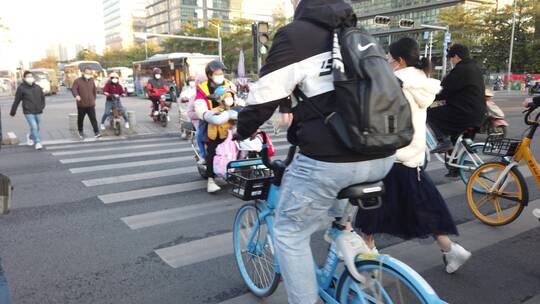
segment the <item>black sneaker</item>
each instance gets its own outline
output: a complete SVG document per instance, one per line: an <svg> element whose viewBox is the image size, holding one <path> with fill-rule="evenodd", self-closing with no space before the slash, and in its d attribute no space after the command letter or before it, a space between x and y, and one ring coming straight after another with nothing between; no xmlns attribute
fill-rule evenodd
<svg viewBox="0 0 540 304"><path fill-rule="evenodd" d="M444 153L449 152L453 150L453 145L450 143L440 143L432 150L430 151L433 153Z"/></svg>
<svg viewBox="0 0 540 304"><path fill-rule="evenodd" d="M101 133L97 133L95 136L96 140L97 139L101 137L102 137Z"/></svg>
<svg viewBox="0 0 540 304"><path fill-rule="evenodd" d="M457 168L450 168L449 167L448 172L445 176L446 177L455 178L459 177L459 169Z"/></svg>

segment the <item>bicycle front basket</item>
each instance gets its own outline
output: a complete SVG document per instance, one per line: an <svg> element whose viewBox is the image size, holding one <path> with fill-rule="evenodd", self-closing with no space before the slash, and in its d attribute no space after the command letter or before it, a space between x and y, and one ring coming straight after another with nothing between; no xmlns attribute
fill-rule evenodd
<svg viewBox="0 0 540 304"><path fill-rule="evenodd" d="M248 159L244 160L241 160L230 162L227 167L227 182L232 185L231 193L235 196L245 201L249 201L259 199L266 199L267 197L270 184L273 178L273 172L264 165L261 159Z"/></svg>
<svg viewBox="0 0 540 304"><path fill-rule="evenodd" d="M521 141L516 139L504 138L504 135L500 134L489 135L486 140L485 145L483 149L483 153L487 155L498 156L502 157L507 156L513 156L516 152L518 148Z"/></svg>

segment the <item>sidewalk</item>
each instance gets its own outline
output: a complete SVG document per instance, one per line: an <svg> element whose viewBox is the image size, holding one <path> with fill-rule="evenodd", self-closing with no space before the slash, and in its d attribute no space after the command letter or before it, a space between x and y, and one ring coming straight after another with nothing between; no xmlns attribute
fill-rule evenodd
<svg viewBox="0 0 540 304"><path fill-rule="evenodd" d="M77 112L74 99L69 91L63 89L58 95L46 96L46 108L42 116L41 131L42 141L44 145L66 142L80 141L77 132L69 130L69 123L68 114ZM135 111L136 115L136 122L135 126L129 129L124 128L121 136L119 137L113 135L111 130L108 129L102 132L104 139L113 139L124 138L132 136L149 135L159 135L177 133L179 129L177 104L173 103L170 115L171 119L166 128L158 124L153 122L149 116L150 108L150 102L145 99L137 97L125 97L121 100L124 106L128 111ZM28 133L28 126L22 114L22 105L20 105L15 118L10 117L9 113L12 103L13 97L0 97L0 104L2 115L2 130L5 138L7 132L14 132L21 143L25 142L26 133ZM96 103L96 114L99 124L104 109L105 97L99 94ZM93 131L89 119L85 117L84 130L86 136L93 139Z"/></svg>

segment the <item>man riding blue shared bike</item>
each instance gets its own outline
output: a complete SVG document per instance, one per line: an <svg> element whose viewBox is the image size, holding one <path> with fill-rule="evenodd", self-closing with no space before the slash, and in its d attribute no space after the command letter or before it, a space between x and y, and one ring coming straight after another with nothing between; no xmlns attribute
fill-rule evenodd
<svg viewBox="0 0 540 304"><path fill-rule="evenodd" d="M287 289L289 304L313 304L319 301L316 272L310 245L310 237L316 231L329 225L331 218L342 216L346 201L336 199L340 190L354 184L381 180L393 166L394 152L367 155L350 150L340 141L323 119L308 103L314 104L321 112L328 113L335 111L336 103L333 80L331 70L333 29L338 27L343 20L354 18L353 9L343 0L303 0L297 5L293 22L278 30L265 64L260 72L260 78L249 94L246 107L239 115L236 139L244 139L252 136L263 123L269 119L281 103L289 97L297 87L308 97L309 101L298 102L293 111L293 121L288 131L288 141L299 148L299 152L287 169L282 182L279 201L275 214L275 250Z"/></svg>

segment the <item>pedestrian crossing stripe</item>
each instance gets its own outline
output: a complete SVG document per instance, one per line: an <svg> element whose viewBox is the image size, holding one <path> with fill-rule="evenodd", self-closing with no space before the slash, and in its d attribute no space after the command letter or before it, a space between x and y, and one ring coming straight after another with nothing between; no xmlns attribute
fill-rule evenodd
<svg viewBox="0 0 540 304"><path fill-rule="evenodd" d="M178 176L193 175L198 171L194 161L187 164L178 164L184 161L194 160L194 156L190 155L138 161L130 161L129 159L135 157L166 154L187 152L191 151L190 143L180 141L175 137L155 139L145 139L132 142L119 141L104 143L71 145L56 149L52 148L52 155L61 158L60 162L69 165L77 165L92 161L110 160L110 164L73 167L68 170L73 174L93 173L104 176L81 180L86 187L96 187L110 185L116 185L117 192L99 194L98 198L106 205L110 205L145 199L172 194L180 194L192 191L201 191L200 195L206 195L202 190L206 188L206 181L201 179L194 181L147 188L140 188L128 191L118 191L123 186L136 181L152 180L170 176ZM226 199L219 199L198 204L194 204L126 216L119 218L128 229L140 231L146 229L158 228L164 225L204 217L209 215L236 211L244 202L231 197ZM181 267L232 254L231 233L227 232L198 240L158 249L154 251L165 263L175 268ZM465 188L461 180L445 183L437 187L445 199L462 194ZM110 176L111 169L140 168L140 172L114 176ZM275 146L278 153L277 159L284 157L283 153L288 149L289 144ZM444 163L434 162L428 166L428 171L436 171L444 168ZM148 171L148 167L161 164L171 164L171 168L160 170ZM273 143L286 142L286 138L275 138ZM86 156L71 158L64 156L86 154ZM528 170L524 172L525 177L531 176ZM140 151L123 153L127 150L136 150ZM162 149L163 146L175 148Z"/></svg>

